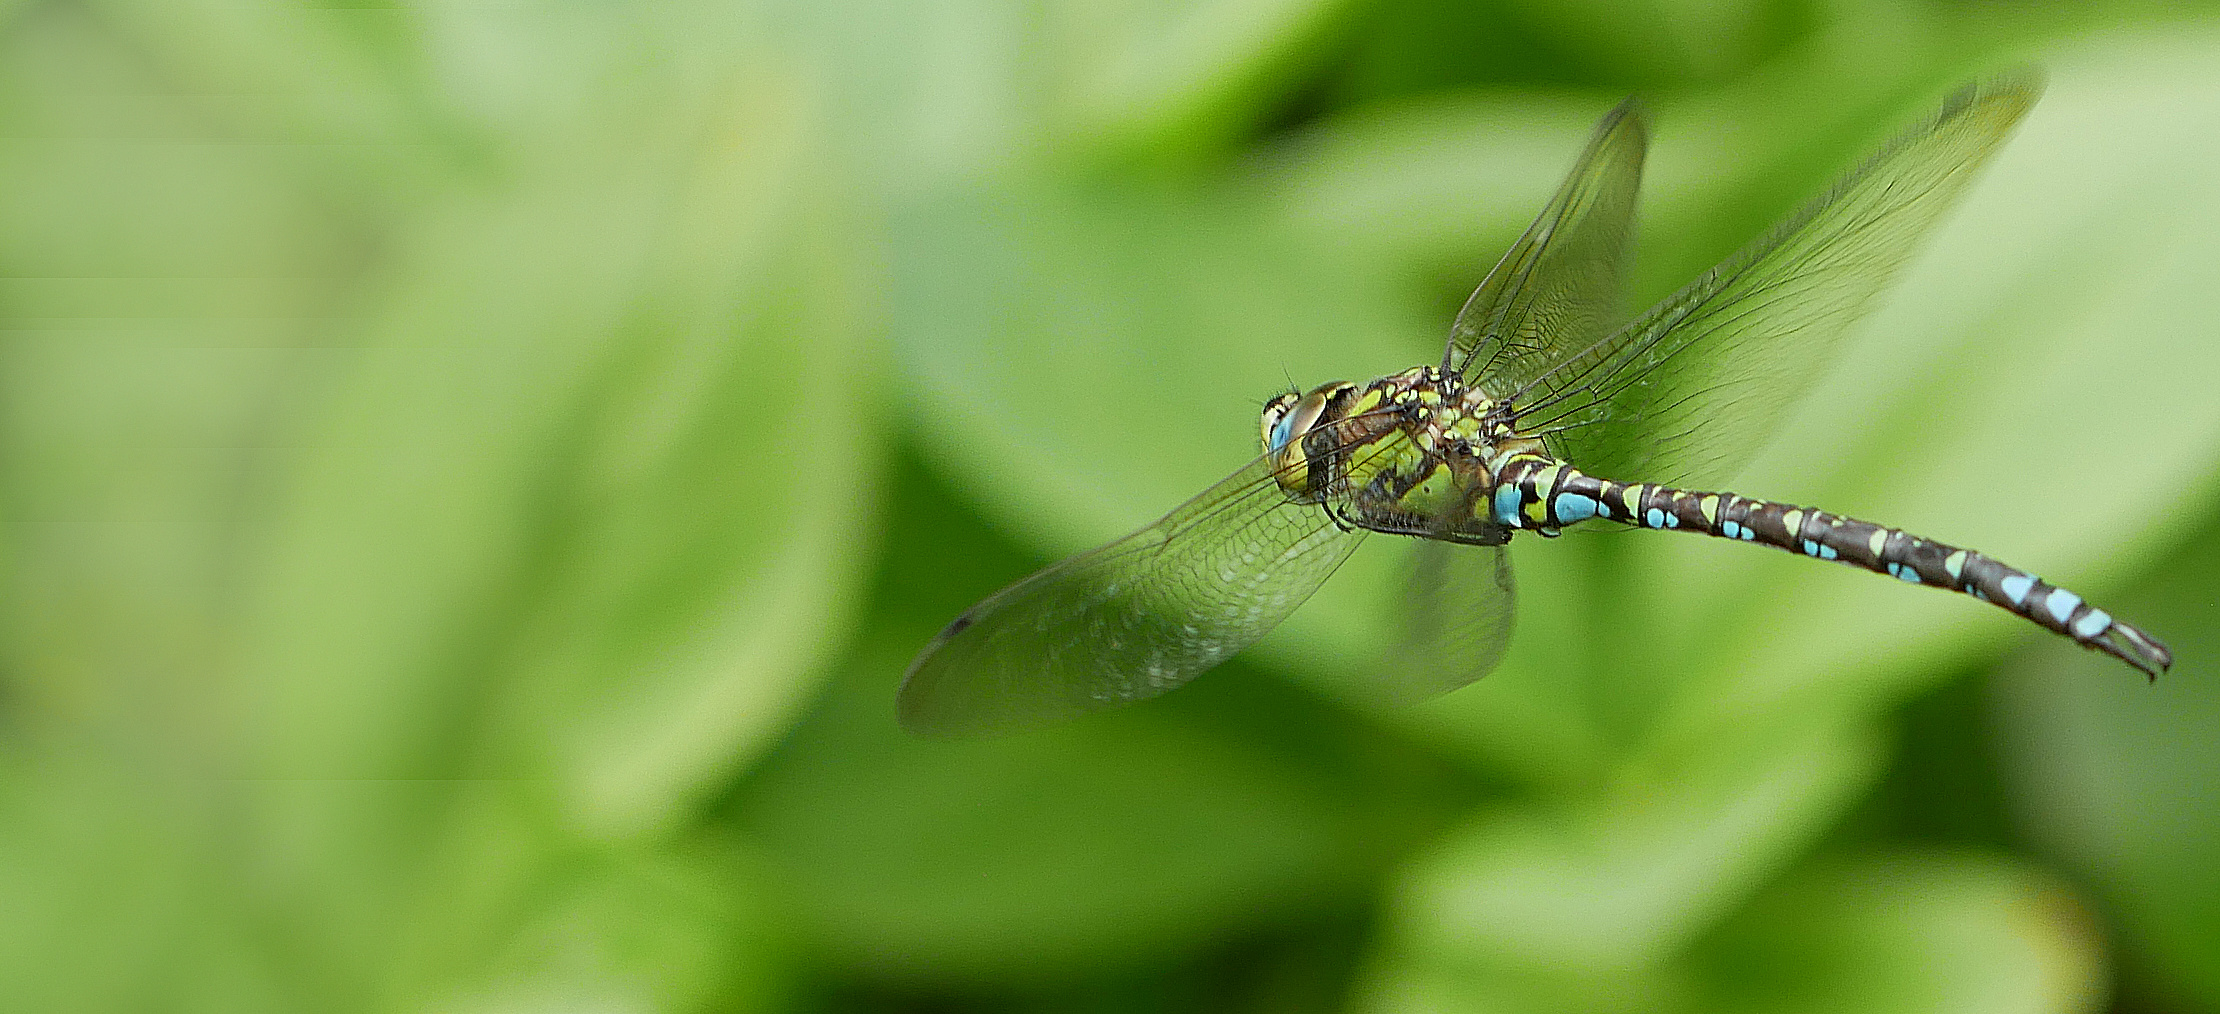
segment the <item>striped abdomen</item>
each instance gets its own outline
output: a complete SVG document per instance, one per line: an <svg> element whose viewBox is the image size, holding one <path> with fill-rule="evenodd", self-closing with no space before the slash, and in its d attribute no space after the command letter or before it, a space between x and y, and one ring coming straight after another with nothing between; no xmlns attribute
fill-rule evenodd
<svg viewBox="0 0 2220 1014"><path fill-rule="evenodd" d="M1999 606L2089 647L2115 656L2154 677L2172 664L2171 652L2162 642L2090 605L2079 596L1977 552L1927 540L1896 529L1817 510L1720 493L1691 491L1644 483L1621 483L1589 476L1561 462L1543 456L1519 455L1504 463L1490 508L1496 524L1551 534L1563 526L1597 518L1648 528L1685 530L1768 545L1893 576L1905 582L1955 590Z"/></svg>

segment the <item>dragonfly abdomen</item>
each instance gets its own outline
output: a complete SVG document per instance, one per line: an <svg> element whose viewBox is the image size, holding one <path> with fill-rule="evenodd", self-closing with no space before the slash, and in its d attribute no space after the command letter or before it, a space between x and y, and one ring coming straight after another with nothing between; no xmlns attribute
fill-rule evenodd
<svg viewBox="0 0 2220 1014"><path fill-rule="evenodd" d="M1885 574L1903 581L1960 592L1996 605L2085 646L2115 656L2154 677L2172 665L2171 652L2161 641L2089 604L2078 595L1981 553L1926 539L1898 529L1810 508L1742 497L1733 493L1697 491L1646 483L1622 483L1587 475L1558 460L1536 455L1518 455L1504 462L1491 507L1497 524L1552 534L1560 527L1597 517L1643 528L1679 530L1756 543Z"/></svg>

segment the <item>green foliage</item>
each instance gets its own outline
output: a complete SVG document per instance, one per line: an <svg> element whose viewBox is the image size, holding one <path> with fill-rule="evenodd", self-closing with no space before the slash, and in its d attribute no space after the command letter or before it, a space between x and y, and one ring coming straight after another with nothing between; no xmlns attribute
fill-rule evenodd
<svg viewBox="0 0 2220 1014"><path fill-rule="evenodd" d="M2122 987L2143 1009L2220 1011L2220 701L2203 681L2216 644L2220 269L2220 27L2139 3L2048 9L1934 3L793 3L325 8L74 0L0 9L0 975L11 1006L54 1011L1011 1009L2088 1011ZM2039 570L2170 639L2183 663L2157 687L1969 601L1710 541L1633 535L1521 541L1518 638L1495 676L1415 710L1372 710L1338 693L1384 642L1399 547L1379 538L1260 648L1163 701L1001 741L928 743L896 730L892 694L905 663L948 617L1032 568L1139 526L1247 460L1265 396L1432 360L1455 306L1550 192L1597 115L1632 88L1657 111L1639 282L1652 299L1724 255L1958 80L2026 60L2051 70L2045 102L1734 488L1896 523Z"/></svg>
<svg viewBox="0 0 2220 1014"><path fill-rule="evenodd" d="M2031 646L2009 662L1993 689L2002 723L2013 793L2036 836L2087 878L2119 922L2120 937L2150 969L2158 989L2188 1010L2220 1003L2220 885L2211 875L2216 845L2210 831L2220 805L2209 790L2212 744L2220 734L2220 702L2211 683L2168 681L2134 698L2094 692L2085 660ZM2208 576L2220 570L2220 545L2210 524L2170 559L2168 571L2124 597L2120 607L2146 610L2153 622L2181 632L2182 650L2198 653L2214 641L2214 606Z"/></svg>

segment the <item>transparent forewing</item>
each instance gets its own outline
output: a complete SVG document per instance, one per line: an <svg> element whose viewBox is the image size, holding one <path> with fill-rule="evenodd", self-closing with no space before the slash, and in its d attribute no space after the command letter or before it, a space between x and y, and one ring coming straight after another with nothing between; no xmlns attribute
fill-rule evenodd
<svg viewBox="0 0 2220 1014"><path fill-rule="evenodd" d="M1504 546L1477 546L1416 539L1409 556L1399 638L1365 691L1391 704L1414 703L1461 688L1492 672L1509 643L1513 626L1515 598L1509 556Z"/></svg>
<svg viewBox="0 0 2220 1014"><path fill-rule="evenodd" d="M1624 320L1625 283L1636 205L1648 138L1642 110L1631 98L1605 116L1557 194L1473 293L1453 323L1444 367L1498 395L1502 385L1520 386L1537 381L1549 366L1592 344Z"/></svg>
<svg viewBox="0 0 2220 1014"><path fill-rule="evenodd" d="M1124 538L1044 570L983 601L954 621L911 665L898 698L902 725L913 732L946 736L990 733L1155 696L1182 684L1258 640L1311 595L1360 542L1362 531L1343 531L1320 505L1293 502L1279 486L1269 459L1260 458L1162 519Z"/></svg>
<svg viewBox="0 0 2220 1014"><path fill-rule="evenodd" d="M1544 434L1553 451L1589 473L1657 482L1719 481L1759 446L1783 408L1810 386L1841 336L1870 306L2040 93L2040 81L2024 76L1993 81L1958 92L1932 119L1894 139L1855 170L1737 254L1596 345L1553 364L1540 376L1508 391L1491 384L1494 393L1511 395L1521 411L1520 428Z"/></svg>

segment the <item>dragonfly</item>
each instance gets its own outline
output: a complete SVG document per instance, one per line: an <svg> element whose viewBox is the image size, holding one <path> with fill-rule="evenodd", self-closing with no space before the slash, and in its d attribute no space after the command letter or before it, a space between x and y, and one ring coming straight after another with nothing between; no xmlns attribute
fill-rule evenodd
<svg viewBox="0 0 2220 1014"><path fill-rule="evenodd" d="M1441 361L1360 383L1336 381L1270 398L1261 415L1259 457L1142 530L1038 572L989 597L952 621L908 667L897 700L901 725L923 735L987 735L1152 697L1180 686L1260 639L1308 598L1370 533L1413 540L1398 643L1367 676L1386 698L1419 700L1469 684L1495 667L1511 637L1515 597L1506 544L1521 531L1551 538L1567 527L1603 523L1751 542L1974 597L2156 677L2173 663L2164 643L2064 589L1989 556L1887 526L1812 508L1701 488L1754 450L2041 94L2040 78L2023 72L1969 85L1728 259L1638 316L1621 311L1648 132L1642 107L1632 98L1604 116L1561 187L1455 316Z"/></svg>

